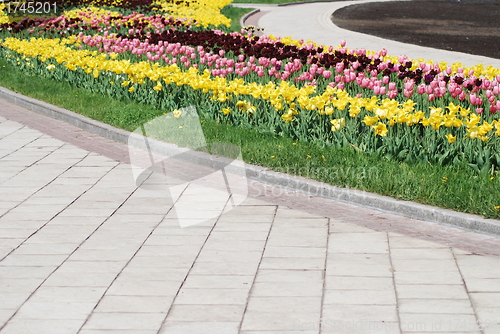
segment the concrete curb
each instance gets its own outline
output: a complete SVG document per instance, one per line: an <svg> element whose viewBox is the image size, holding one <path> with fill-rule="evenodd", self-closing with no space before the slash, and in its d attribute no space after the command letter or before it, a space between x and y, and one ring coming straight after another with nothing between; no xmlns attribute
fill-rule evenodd
<svg viewBox="0 0 500 334"><path fill-rule="evenodd" d="M312 196L316 196L377 209L417 219L430 221L462 228L478 232L500 235L500 220L488 219L479 216L396 199L359 190L341 188L302 177L272 171L263 167L245 164L243 168L231 165L232 159L212 155L202 152L189 151L176 145L162 142L152 139L148 139L151 149L154 153L171 156L176 154L183 153L184 159L192 163L217 169L225 168L229 172L245 176L249 179L265 183L274 186L284 187L291 190L305 193ZM33 111L68 123L84 130L121 143L127 144L131 133L91 119L68 110L16 93L0 86L0 98Z"/></svg>
<svg viewBox="0 0 500 334"><path fill-rule="evenodd" d="M258 9L254 9L254 10L246 14L242 17L240 19L240 24L242 28L246 26L245 21L252 16L260 12L262 10Z"/></svg>

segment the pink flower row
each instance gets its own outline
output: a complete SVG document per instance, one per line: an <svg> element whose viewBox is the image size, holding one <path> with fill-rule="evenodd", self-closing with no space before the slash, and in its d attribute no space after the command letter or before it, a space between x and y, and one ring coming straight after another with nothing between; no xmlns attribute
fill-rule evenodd
<svg viewBox="0 0 500 334"><path fill-rule="evenodd" d="M472 106L483 106L488 100L490 113L500 112L500 102L498 98L500 91L500 75L494 80L476 78L471 70L467 77L462 69L458 69L457 73L452 76L452 68L448 67L445 71L441 71L437 64L431 65L423 62L418 65L424 77L430 76L426 83L416 84L412 78L405 78L401 82L399 88L397 82L393 81L387 73L399 73L398 66L382 61L382 57L386 54L385 50L367 57L380 60L376 68L364 71L357 70L360 65L358 61L354 61L347 63L339 62L330 70L309 60L305 67L300 59L291 59L287 61L283 61L272 58L248 56L241 54L234 58L226 57L225 51L221 50L217 53L205 50L203 46L194 47L161 41L157 44L150 44L147 40L143 42L137 39L116 38L114 34L109 35L106 31L103 36L86 36L81 32L76 39L89 46L98 48L100 52L112 52L119 53L130 52L140 57L144 55L151 61L162 61L168 64L180 63L187 67L204 67L211 70L212 75L224 77L233 73L241 77L254 73L259 77L269 76L281 80L287 80L291 78L296 82L306 82L310 84L316 84L316 79L321 78L327 80L332 85L344 90L346 84L355 84L361 88L371 90L375 94L395 98L401 93L407 98L411 98L415 93L422 95L426 94L429 101L449 95L462 101L468 100ZM401 67L409 61L407 57L401 56L398 60ZM366 51L362 49L350 51L359 56L366 55ZM262 36L258 42L269 43L270 39L266 36ZM342 53L350 52L343 47L337 50ZM308 44L303 47L310 50L313 46ZM319 54L317 58L321 59L324 54Z"/></svg>

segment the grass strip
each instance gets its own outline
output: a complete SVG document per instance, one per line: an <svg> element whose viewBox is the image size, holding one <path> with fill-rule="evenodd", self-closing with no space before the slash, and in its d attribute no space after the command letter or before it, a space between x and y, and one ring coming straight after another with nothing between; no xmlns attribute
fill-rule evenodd
<svg viewBox="0 0 500 334"><path fill-rule="evenodd" d="M500 202L500 176L482 175L472 172L470 168L457 166L445 167L426 164L406 164L364 154L353 149L336 149L315 143L296 142L288 138L259 133L255 129L240 128L206 119L202 125L207 142L225 142L241 146L243 159L247 163L263 166L277 171L306 177L338 186L362 190L389 196L399 199L412 201L479 215L489 218L500 218L499 210ZM119 128L130 131L167 111L128 100L118 100L92 93L84 89L72 87L66 83L45 78L27 75L15 67L7 63L5 59L0 59L0 85L24 95L47 102Z"/></svg>

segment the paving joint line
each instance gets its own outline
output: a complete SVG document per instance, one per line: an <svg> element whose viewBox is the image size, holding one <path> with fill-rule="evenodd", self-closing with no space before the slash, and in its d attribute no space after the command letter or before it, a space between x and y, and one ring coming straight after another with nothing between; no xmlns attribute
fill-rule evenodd
<svg viewBox="0 0 500 334"><path fill-rule="evenodd" d="M207 167L220 169L224 168L228 172L240 175L245 175L247 179L255 180L269 185L287 188L294 191L356 205L413 218L457 227L475 232L485 233L500 236L500 220L494 219L487 219L477 215L469 214L408 201L400 200L376 194L354 189L342 188L302 177L276 172L264 167L246 164L242 167L231 165L232 160L202 152L196 152L171 144L148 138L153 153L168 156L182 153L186 162ZM0 86L0 97L12 103L30 110L70 124L97 135L128 145L139 147L144 142L144 138L136 133L129 141L130 132L97 121L68 110L16 93Z"/></svg>

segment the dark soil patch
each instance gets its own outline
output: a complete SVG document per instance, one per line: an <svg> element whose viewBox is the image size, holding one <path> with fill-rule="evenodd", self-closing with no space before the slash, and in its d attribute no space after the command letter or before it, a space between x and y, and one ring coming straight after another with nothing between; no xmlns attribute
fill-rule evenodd
<svg viewBox="0 0 500 334"><path fill-rule="evenodd" d="M399 1L368 3L348 6L336 11L332 16L332 21L341 28L402 42L441 49L456 51L500 59L500 0L475 1L471 0L451 1L415 1Z"/></svg>

